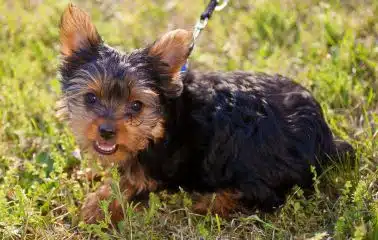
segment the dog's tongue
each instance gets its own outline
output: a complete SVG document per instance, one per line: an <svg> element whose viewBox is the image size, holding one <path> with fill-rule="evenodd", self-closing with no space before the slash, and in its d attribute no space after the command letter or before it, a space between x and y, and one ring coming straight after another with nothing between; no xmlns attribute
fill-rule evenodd
<svg viewBox="0 0 378 240"><path fill-rule="evenodd" d="M101 141L97 141L100 146L107 147L111 147L115 145L115 143L110 141L99 140Z"/></svg>

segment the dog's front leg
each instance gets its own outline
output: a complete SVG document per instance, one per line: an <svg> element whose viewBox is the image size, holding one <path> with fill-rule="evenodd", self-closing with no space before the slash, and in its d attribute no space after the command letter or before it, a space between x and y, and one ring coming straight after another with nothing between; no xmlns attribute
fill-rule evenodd
<svg viewBox="0 0 378 240"><path fill-rule="evenodd" d="M111 215L111 220L115 223L120 221L124 217L122 204L126 202L130 201L139 194L145 194L152 191L156 191L157 185L155 181L149 181L142 185L136 185L131 183L127 179L121 178L120 184L119 184L122 196L120 198L114 195L118 194L120 193L113 193L110 181L101 186L97 191L89 194L88 195L81 209L81 217L87 224L91 224L95 223L104 219L104 213L100 206L100 201L105 200L112 198L114 199L109 205L109 211ZM125 202L119 202L121 198Z"/></svg>
<svg viewBox="0 0 378 240"><path fill-rule="evenodd" d="M109 211L111 212L111 219L113 223L117 223L118 222L124 218L124 210L125 206L124 203L132 201L134 197L136 197L139 195L143 194L147 194L156 190L157 186L156 182L152 180L146 181L144 183L136 182L130 182L126 177L122 177L120 183L120 189L122 193L122 200L125 202L121 202L117 199L112 202L109 207ZM141 208L136 208L136 210L140 209Z"/></svg>
<svg viewBox="0 0 378 240"><path fill-rule="evenodd" d="M112 179L107 181L95 192L88 195L81 210L82 219L87 223L94 223L104 219L104 214L100 206L100 201L109 199L114 196L112 201L109 206L109 211L111 214L111 218L112 222L117 222L123 219L124 216L122 204L130 201L139 194L144 194L155 191L158 186L157 182L146 176L143 168L137 163L136 163L120 172L119 193L113 193L111 185ZM122 194L122 196L117 196L117 194ZM120 202L121 198L124 202Z"/></svg>
<svg viewBox="0 0 378 240"><path fill-rule="evenodd" d="M90 224L96 223L104 218L104 214L101 208L100 207L100 201L109 199L110 198L112 193L110 183L106 183L103 185L95 192L88 194L83 205L82 204L81 212L80 214L85 223Z"/></svg>

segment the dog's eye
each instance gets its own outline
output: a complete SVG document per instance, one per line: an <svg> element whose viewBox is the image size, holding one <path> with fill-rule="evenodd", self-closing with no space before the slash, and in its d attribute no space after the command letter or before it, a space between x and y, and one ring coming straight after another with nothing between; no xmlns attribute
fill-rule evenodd
<svg viewBox="0 0 378 240"><path fill-rule="evenodd" d="M86 93L84 97L85 103L86 103L90 105L92 105L97 102L97 98L95 94L93 93Z"/></svg>
<svg viewBox="0 0 378 240"><path fill-rule="evenodd" d="M139 101L135 101L131 103L131 109L135 112L140 112L143 106L143 103Z"/></svg>

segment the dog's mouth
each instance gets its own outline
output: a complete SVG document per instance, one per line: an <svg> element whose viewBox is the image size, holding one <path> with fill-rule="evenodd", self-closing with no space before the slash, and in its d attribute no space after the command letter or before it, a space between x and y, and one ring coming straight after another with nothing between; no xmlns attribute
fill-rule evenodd
<svg viewBox="0 0 378 240"><path fill-rule="evenodd" d="M95 150L99 153L103 155L109 155L113 154L117 151L118 147L118 145L114 143L103 142L95 141L94 140L93 146Z"/></svg>

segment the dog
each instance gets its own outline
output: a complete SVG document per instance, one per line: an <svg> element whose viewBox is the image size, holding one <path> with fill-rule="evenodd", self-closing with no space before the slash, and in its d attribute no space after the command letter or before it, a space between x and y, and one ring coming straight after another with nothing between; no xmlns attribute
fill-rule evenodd
<svg viewBox="0 0 378 240"><path fill-rule="evenodd" d="M351 145L334 137L324 118L321 107L307 89L285 76L238 71L232 72L214 72L180 71L188 58L192 41L192 32L180 29L168 32L149 46L126 53L121 52L105 44L87 13L72 4L64 11L61 19L60 34L62 62L60 66L61 83L63 95L60 102L60 114L64 115L79 145L104 163L117 164L120 175L120 186L126 200L132 201L148 193L163 189L176 190L180 187L189 192L200 193L193 205L193 211L204 214L210 211L224 217L242 209L258 208L264 211L271 211L283 204L287 193L296 185L306 189L312 187L311 165L319 172L334 159L354 151ZM88 195L80 213L86 223L94 223L104 217L99 205L100 200L109 199L112 194L110 185L106 183L95 192ZM122 219L121 203L113 201L108 208L114 221Z"/></svg>

